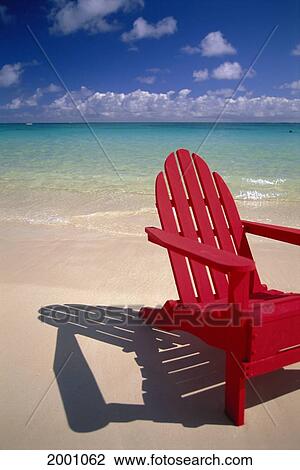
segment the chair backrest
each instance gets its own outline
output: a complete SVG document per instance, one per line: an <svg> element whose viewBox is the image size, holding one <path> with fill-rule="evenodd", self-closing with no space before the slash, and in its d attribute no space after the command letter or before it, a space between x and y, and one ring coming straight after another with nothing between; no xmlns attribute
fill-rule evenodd
<svg viewBox="0 0 300 470"><path fill-rule="evenodd" d="M156 202L162 228L168 232L179 233L185 236L224 250L252 258L251 252L246 238L235 202L227 186L219 174L211 172L208 166L202 158L184 149L180 149L168 156L165 162L165 178L163 172L159 173L156 180ZM226 275L169 250L168 251L179 296L183 302L210 302L216 299L228 300L228 279ZM255 272L252 281L252 291L261 291L261 284L257 272Z"/></svg>

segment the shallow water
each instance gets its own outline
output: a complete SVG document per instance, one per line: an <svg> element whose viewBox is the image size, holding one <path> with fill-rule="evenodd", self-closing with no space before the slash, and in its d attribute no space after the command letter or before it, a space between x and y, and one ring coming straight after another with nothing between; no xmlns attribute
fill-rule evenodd
<svg viewBox="0 0 300 470"><path fill-rule="evenodd" d="M212 123L99 123L91 125L92 131L84 124L35 124L28 126L21 124L0 124L0 163L1 167L0 184L0 220L22 221L34 224L70 224L91 228L111 227L112 233L126 232L126 224L130 233L148 214L151 219L154 215L153 197L155 175L162 169L165 156L177 148L185 147L198 152L204 157L212 169L220 172L229 185L236 199L249 206L250 210L258 210L266 204L274 203L277 211L292 206L296 212L300 198L299 182L300 178L299 152L300 146L300 124L219 124L211 133Z"/></svg>

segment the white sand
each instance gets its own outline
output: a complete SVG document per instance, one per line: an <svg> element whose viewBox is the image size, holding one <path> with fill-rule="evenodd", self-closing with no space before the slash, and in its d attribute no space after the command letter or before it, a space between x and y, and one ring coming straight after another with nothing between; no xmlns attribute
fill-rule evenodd
<svg viewBox="0 0 300 470"><path fill-rule="evenodd" d="M177 297L167 257L165 251L146 242L145 237L100 238L96 232L83 232L78 229L41 227L7 224L1 227L0 257L1 261L1 377L0 448L111 449L237 448L280 449L299 448L299 433L300 369L299 364L253 380L253 384L264 401L263 405L249 386L245 426L237 428L223 415L223 354L186 334L176 336L155 332L148 328L133 332L121 330L114 336L105 335L94 328L85 329L75 325L58 328L40 321L38 309L49 304L129 305L140 304L156 305L169 298ZM262 279L272 287L287 290L300 290L299 248L268 241L252 241L252 247ZM175 373L169 372L197 364L203 365ZM178 395L203 390L182 400ZM186 359L163 361L190 354L195 354Z"/></svg>

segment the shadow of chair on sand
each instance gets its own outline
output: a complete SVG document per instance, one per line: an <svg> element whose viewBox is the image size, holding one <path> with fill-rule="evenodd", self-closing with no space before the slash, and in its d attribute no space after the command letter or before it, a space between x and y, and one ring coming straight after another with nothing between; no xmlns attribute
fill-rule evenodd
<svg viewBox="0 0 300 470"><path fill-rule="evenodd" d="M57 340L53 368L70 428L77 432L89 432L102 428L110 423L143 420L165 423L179 423L187 427L196 427L206 424L233 425L224 413L224 353L207 345L196 337L183 332L166 332L143 325L135 310L112 307L68 304L45 306L40 309L39 320L57 328ZM135 352L136 362L141 371L143 382L142 388L144 404L106 403L90 368L75 337L78 334L122 348L124 352ZM255 378L247 386L247 408L265 402L299 388L300 382L300 370L292 369L287 370L281 369L266 375ZM122 387L121 382L115 386Z"/></svg>

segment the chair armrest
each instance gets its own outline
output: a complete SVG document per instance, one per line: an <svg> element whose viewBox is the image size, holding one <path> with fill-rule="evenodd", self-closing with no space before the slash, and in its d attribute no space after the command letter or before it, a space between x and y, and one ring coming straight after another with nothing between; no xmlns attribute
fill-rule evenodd
<svg viewBox="0 0 300 470"><path fill-rule="evenodd" d="M284 242L300 246L300 229L287 227L283 227L274 225L267 224L242 220L242 223L244 227L245 232L248 233Z"/></svg>
<svg viewBox="0 0 300 470"><path fill-rule="evenodd" d="M255 270L255 263L249 259L224 250L219 249L203 243L185 237L177 234L170 233L160 229L152 227L147 227L145 230L148 235L148 240L152 242L189 258L202 263L208 266L224 273L244 272L249 272Z"/></svg>

